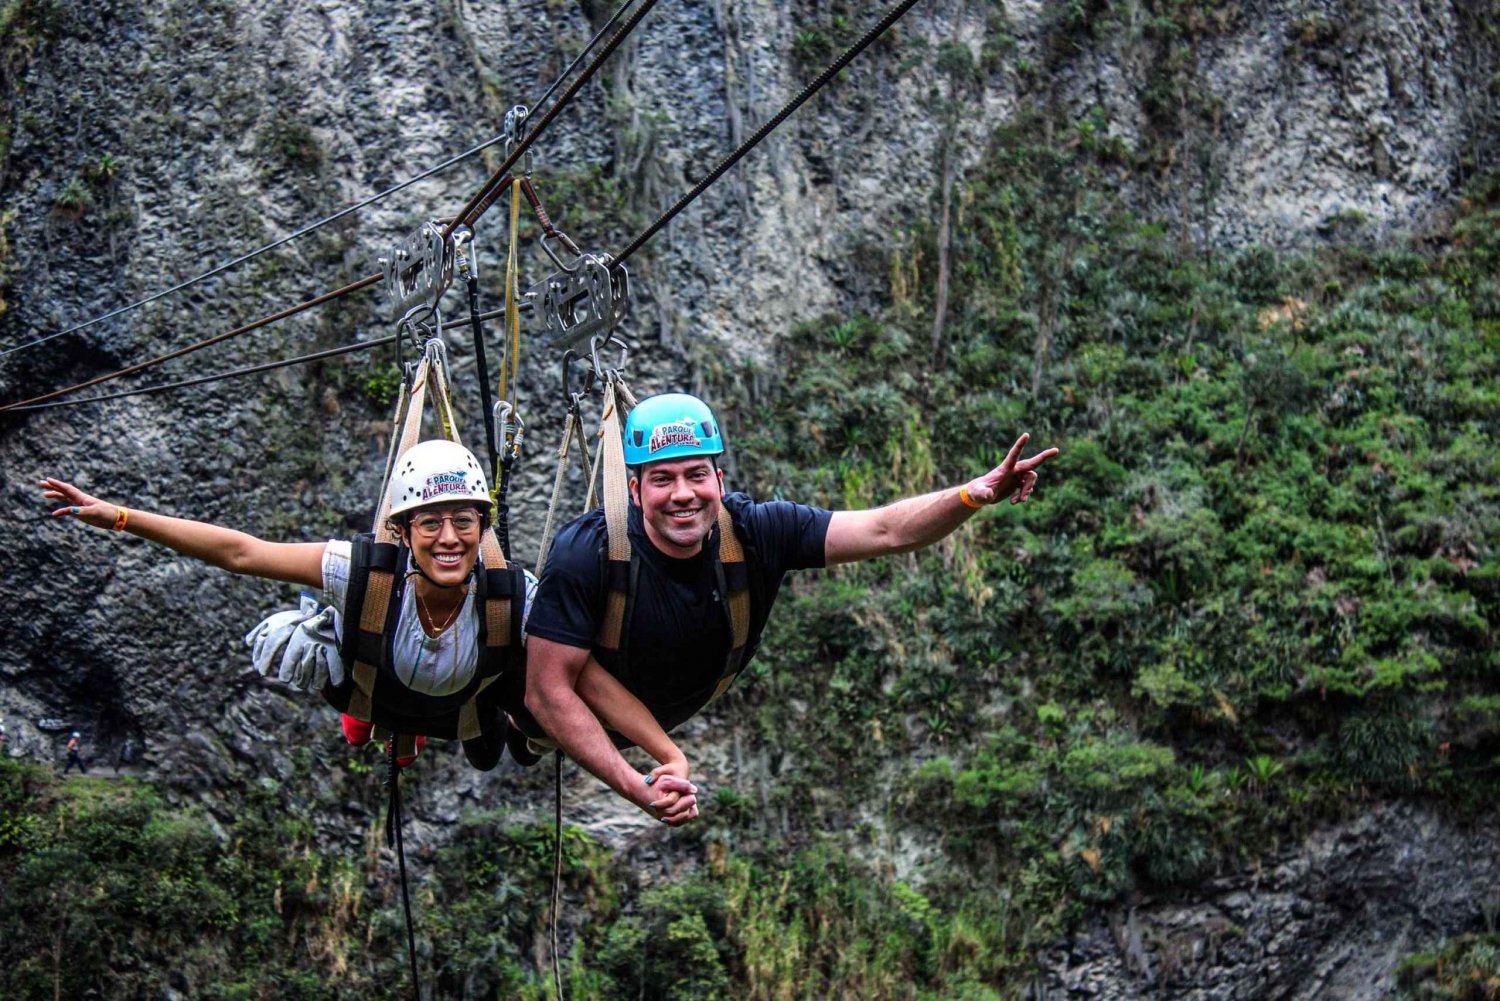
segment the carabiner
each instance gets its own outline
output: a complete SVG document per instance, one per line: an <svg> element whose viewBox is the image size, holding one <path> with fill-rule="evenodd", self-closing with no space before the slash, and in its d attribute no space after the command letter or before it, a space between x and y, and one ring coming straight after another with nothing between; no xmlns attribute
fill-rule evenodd
<svg viewBox="0 0 1500 1001"><path fill-rule="evenodd" d="M529 117L529 108L524 105L515 105L507 112L504 123L505 143L505 152L508 159L512 149L524 139L525 127ZM530 179L533 168L533 152L528 148L525 154L523 170L523 176Z"/></svg>
<svg viewBox="0 0 1500 1001"><path fill-rule="evenodd" d="M445 372L447 371L446 356L446 345L441 336L442 330L440 316L438 319L436 332L423 343L423 354L431 364L442 366Z"/></svg>
<svg viewBox="0 0 1500 1001"><path fill-rule="evenodd" d="M525 424L517 409L506 400L496 402L493 411L495 430L494 452L507 464L514 462L519 456L525 431Z"/></svg>
<svg viewBox="0 0 1500 1001"><path fill-rule="evenodd" d="M472 259L471 255L465 252L465 245L473 240L474 232L467 224L456 227L451 235L453 246L455 268L463 280L467 282L472 277L477 277L477 261Z"/></svg>
<svg viewBox="0 0 1500 1001"><path fill-rule="evenodd" d="M567 401L569 410L573 412L581 412L581 403L593 390L596 380L596 372L591 368L585 370L579 383L579 389L574 391L571 376L571 366L578 358L576 352L570 349L564 353L562 363L562 381L563 397Z"/></svg>
<svg viewBox="0 0 1500 1001"><path fill-rule="evenodd" d="M614 381L618 379L620 373L625 367L628 360L629 349L623 340L619 341L620 353L618 364L612 368L605 368L601 363L599 355L601 349L606 348L614 338L614 333L611 329L602 340L597 336L590 339L590 348L594 374L597 378L607 381Z"/></svg>

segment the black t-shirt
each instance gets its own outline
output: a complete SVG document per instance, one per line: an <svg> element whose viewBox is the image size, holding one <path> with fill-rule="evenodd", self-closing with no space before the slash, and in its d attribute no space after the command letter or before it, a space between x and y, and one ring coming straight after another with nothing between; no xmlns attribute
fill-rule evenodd
<svg viewBox="0 0 1500 1001"><path fill-rule="evenodd" d="M664 555L649 542L639 510L632 505L628 532L641 565L631 601L623 673L610 655L595 645L606 592L602 556L607 544L606 522L602 509L585 515L559 529L528 617L527 633L566 645L589 650L644 703L665 729L671 729L698 711L712 695L723 672L730 642L729 616L717 589L718 529L713 530L699 555L684 560ZM740 492L723 498L747 553L747 565L751 574L752 616L746 659L752 654L784 577L789 570L823 567L825 538L832 512L784 501L756 503Z"/></svg>

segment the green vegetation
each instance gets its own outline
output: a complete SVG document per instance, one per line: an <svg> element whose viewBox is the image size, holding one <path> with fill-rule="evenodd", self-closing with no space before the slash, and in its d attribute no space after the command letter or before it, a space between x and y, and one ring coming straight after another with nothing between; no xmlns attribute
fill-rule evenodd
<svg viewBox="0 0 1500 1001"><path fill-rule="evenodd" d="M273 111L268 121L262 125L257 134L257 150L270 162L284 165L300 172L311 173L321 166L325 155L321 142L311 127L294 117L288 112L278 109Z"/></svg>
<svg viewBox="0 0 1500 1001"><path fill-rule="evenodd" d="M1402 968L1399 980L1401 990L1396 996L1403 1001L1492 1001L1500 996L1500 935L1490 934L1466 935L1435 952L1419 954L1407 959Z"/></svg>

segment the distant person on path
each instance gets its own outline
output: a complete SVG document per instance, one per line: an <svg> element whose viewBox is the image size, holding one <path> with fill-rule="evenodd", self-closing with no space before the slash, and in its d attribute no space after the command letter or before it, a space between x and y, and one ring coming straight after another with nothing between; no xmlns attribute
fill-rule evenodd
<svg viewBox="0 0 1500 1001"><path fill-rule="evenodd" d="M72 731L66 747L67 753L67 759L63 774L67 775L76 763L80 774L87 774L87 769L85 763L80 755L80 735L79 731Z"/></svg>
<svg viewBox="0 0 1500 1001"><path fill-rule="evenodd" d="M122 766L130 764L134 762L136 754L131 737L126 737L122 742L120 746L114 768L115 773L118 774Z"/></svg>

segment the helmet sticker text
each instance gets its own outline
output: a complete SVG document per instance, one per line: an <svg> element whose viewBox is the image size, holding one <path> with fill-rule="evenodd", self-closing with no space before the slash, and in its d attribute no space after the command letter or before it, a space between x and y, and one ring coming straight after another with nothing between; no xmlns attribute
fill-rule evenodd
<svg viewBox="0 0 1500 1001"><path fill-rule="evenodd" d="M659 425L653 429L648 445L648 452L653 453L674 445L702 446L702 441L696 431L696 422L687 417L675 422Z"/></svg>
<svg viewBox="0 0 1500 1001"><path fill-rule="evenodd" d="M467 489L466 477L463 471L448 472L433 474L427 478L422 493L422 499L426 501L432 498L454 493L464 493Z"/></svg>

